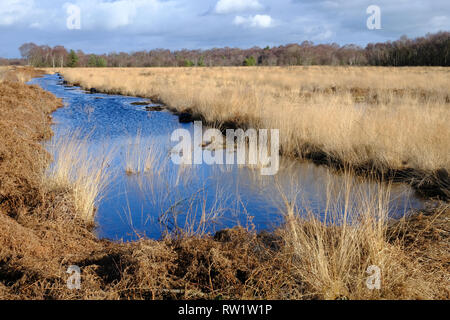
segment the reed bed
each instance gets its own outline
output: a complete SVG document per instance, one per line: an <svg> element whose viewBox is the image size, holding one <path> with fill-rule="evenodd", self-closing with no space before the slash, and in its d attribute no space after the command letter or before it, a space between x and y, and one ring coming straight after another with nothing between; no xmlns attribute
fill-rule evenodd
<svg viewBox="0 0 450 320"><path fill-rule="evenodd" d="M206 121L219 126L224 123L233 122L247 127L280 129L280 140L283 153L302 157L318 151L352 166L401 169L407 168L430 171L441 169L450 170L450 135L450 90L450 70L446 68L387 68L365 67L283 67L232 68L220 67L215 68L139 68L57 69L69 82L106 92L146 97L164 103L177 110L201 114Z"/></svg>

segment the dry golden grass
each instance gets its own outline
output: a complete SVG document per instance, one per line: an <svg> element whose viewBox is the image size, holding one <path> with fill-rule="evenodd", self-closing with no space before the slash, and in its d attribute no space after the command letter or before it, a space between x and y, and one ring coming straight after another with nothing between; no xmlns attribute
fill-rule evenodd
<svg viewBox="0 0 450 320"><path fill-rule="evenodd" d="M146 97L160 101L177 110L202 114L207 122L219 125L230 121L257 128L279 128L283 153L304 156L317 150L350 165L397 169L410 168L422 170L450 169L450 125L450 68L305 67L269 67L243 68L197 68L103 69L58 69L69 82L106 92Z"/></svg>
<svg viewBox="0 0 450 320"><path fill-rule="evenodd" d="M35 77L39 76L43 74L42 70L35 69L31 67L6 66L0 66L0 83L4 81L19 82L23 83L28 81Z"/></svg>
<svg viewBox="0 0 450 320"><path fill-rule="evenodd" d="M2 67L4 66L0 67L0 82L4 82L3 81L5 77L7 72L8 72L8 68L6 67Z"/></svg>
<svg viewBox="0 0 450 320"><path fill-rule="evenodd" d="M51 137L52 133L50 126L51 121L49 114L62 103L52 95L34 86L29 86L16 82L6 81L0 84L0 108L1 112L0 123L0 130L2 141L0 145L0 204L6 208L23 203L34 203L35 195L40 189L41 177L45 167L50 160L48 155L39 141Z"/></svg>
<svg viewBox="0 0 450 320"><path fill-rule="evenodd" d="M324 213L324 221L320 221L315 213L306 205L301 208L296 208L292 205L294 198L289 199L286 195L281 195L285 202L286 227L278 230L285 242L284 248L286 256L290 263L290 272L297 281L301 281L304 291L298 294L303 298L336 299L374 299L423 298L430 297L440 292L446 295L444 286L436 290L427 285L429 280L417 262L402 250L403 240L393 244L390 240L395 229L391 227L388 215L389 209L390 185L376 184L373 191L369 193L356 184L350 172L345 172L344 185L337 184L331 180L327 183L328 206ZM380 290L369 290L367 286L368 271L375 266L381 271ZM449 258L449 252L443 247L441 252ZM405 225L399 226L406 221L401 220L396 227L401 229ZM340 199L340 202L331 202L330 199ZM449 273L443 273L447 278ZM397 234L394 238L398 240Z"/></svg>
<svg viewBox="0 0 450 320"><path fill-rule="evenodd" d="M50 169L47 175L43 177L44 183L51 188L58 189L65 189L70 190L73 197L76 213L84 220L88 223L93 223L95 217L96 207L101 200L103 193L110 182L112 178L112 173L107 168L112 154L112 150L106 150L100 156L97 152L94 156L91 149L89 150L87 141L88 137L83 137L78 132L74 132L58 139L53 139L50 146L50 150L54 158Z"/></svg>

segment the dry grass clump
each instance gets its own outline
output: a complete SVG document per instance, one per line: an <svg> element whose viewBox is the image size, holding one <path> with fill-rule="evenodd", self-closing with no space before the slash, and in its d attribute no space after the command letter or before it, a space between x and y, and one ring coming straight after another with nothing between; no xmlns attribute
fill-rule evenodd
<svg viewBox="0 0 450 320"><path fill-rule="evenodd" d="M79 133L75 132L57 139L53 139L50 147L51 152L54 156L54 160L46 177L44 177L45 183L53 188L60 188L70 190L74 201L76 212L87 222L93 222L95 217L96 207L101 200L102 196L112 177L112 173L107 170L112 152L110 150L103 153L94 152L88 148L87 137L82 137Z"/></svg>
<svg viewBox="0 0 450 320"><path fill-rule="evenodd" d="M421 268L425 279L434 283L431 288L439 292L442 299L450 299L450 214L450 208L448 204L442 203L434 207L423 211L408 218L395 221L389 225L389 242L399 246L403 252ZM433 287L437 284L437 288Z"/></svg>
<svg viewBox="0 0 450 320"><path fill-rule="evenodd" d="M6 66L4 67L0 67L0 83L4 81L19 82L23 83L28 81L35 77L40 76L45 72L31 67Z"/></svg>
<svg viewBox="0 0 450 320"><path fill-rule="evenodd" d="M440 193L444 198L450 194L450 182L447 174L450 169L450 153L445 151L450 147L450 91L449 68L386 68L364 67L322 67L194 68L58 69L68 81L105 92L147 97L157 102L162 102L180 112L188 112L201 115L206 122L220 127L232 123L243 127L264 128L280 128L281 149L285 155L292 155L335 164L349 165L359 170L377 170L399 176L410 170L420 173L419 180L439 170L444 170L445 179L433 177L446 187Z"/></svg>
<svg viewBox="0 0 450 320"><path fill-rule="evenodd" d="M377 185L378 190L368 193L357 186L350 174L344 179L344 186L328 185L329 192L334 192L341 201L330 203L322 214L324 221L320 221L315 213L306 207L296 210L285 196L287 224L280 232L285 242L285 256L291 264L290 273L302 283L303 292L299 295L303 298L336 299L426 299L447 294L445 287L432 288L429 282L430 278L419 263L404 251L404 243L397 231L407 229L406 225L397 222L397 230L390 226L389 213L389 186ZM372 268L379 268L381 277L380 290L370 290L366 283Z"/></svg>

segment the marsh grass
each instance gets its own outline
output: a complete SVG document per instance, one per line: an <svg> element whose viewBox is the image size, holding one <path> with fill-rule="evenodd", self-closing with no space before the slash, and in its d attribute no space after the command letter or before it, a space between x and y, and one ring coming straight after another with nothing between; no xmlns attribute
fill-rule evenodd
<svg viewBox="0 0 450 320"><path fill-rule="evenodd" d="M302 284L303 291L299 297L304 298L335 299L368 299L408 297L432 294L433 289L426 287L426 274L415 261L406 255L402 249L401 240L394 244L388 240L392 238L390 211L390 185L370 182L374 186L368 190L357 184L351 172L346 172L343 183L336 184L334 180L329 180L327 194L328 206L320 215L306 204L298 206L297 197L300 193L294 190L290 194L280 191L280 196L284 203L285 227L280 229L281 236L285 243L284 252L289 263L291 275ZM367 287L367 280L370 274L369 266L376 266L381 272L381 286L379 290L372 290ZM404 216L400 221L406 221Z"/></svg>
<svg viewBox="0 0 450 320"><path fill-rule="evenodd" d="M450 157L447 151L450 139L450 112L448 107L450 92L449 69L443 68L306 67L222 68L191 68L65 69L59 70L69 82L78 83L87 88L94 87L105 92L147 97L157 102L161 101L180 112L186 110L201 114L208 123L220 125L229 121L255 128L280 128L280 144L284 154L306 157L313 152L320 151L347 164L363 167L392 168L396 169L407 168L422 170L450 169Z"/></svg>
<svg viewBox="0 0 450 320"><path fill-rule="evenodd" d="M159 224L162 232L165 236L178 238L198 236L197 237L205 236L214 229L213 225L218 224L227 208L223 205L229 196L221 186L219 182L214 185L209 181L204 181L202 186L198 186L198 179L190 166L186 165L175 166L171 165L169 156L161 152L153 159L152 164L147 172L130 176L127 186L127 191L139 194L143 203L147 203L149 208L154 208L149 212L142 212L141 216L131 211L130 207L125 208L125 216L130 226L134 225L133 217L140 218L143 229L149 224ZM136 230L135 234L143 234Z"/></svg>
<svg viewBox="0 0 450 320"><path fill-rule="evenodd" d="M8 72L8 68L6 67L0 67L0 83L3 82L3 81L5 77L7 72Z"/></svg>
<svg viewBox="0 0 450 320"><path fill-rule="evenodd" d="M106 146L102 147L104 152L100 152L101 146L96 150L88 144L89 136L83 136L76 131L69 134L52 139L50 143L49 147L54 158L53 162L49 169L48 174L45 178L47 183L57 188L65 188L72 193L76 210L80 217L86 221L92 223L95 217L96 207L100 202L105 190L113 177L113 173L108 170L109 162L113 153L112 149L108 150Z"/></svg>
<svg viewBox="0 0 450 320"><path fill-rule="evenodd" d="M283 187L276 182L278 194L272 196L279 206L284 222L283 226L276 228L267 245L271 247L275 240L279 249L272 251L265 248L264 253L260 252L262 244L257 244L253 250L267 259L258 266L254 266L243 287L242 298L321 299L375 299L388 298L392 299L427 298L438 295L443 286L432 287L438 276L428 274L422 266L404 251L405 241L398 235L400 230L407 230L406 215L411 212L404 212L404 217L394 222L398 224L395 230L390 227L394 221L391 216L393 208L390 184L355 177L351 170L346 170L340 180L329 174L326 179L326 208L320 212L303 199L300 187L293 181L290 188ZM166 231L166 241L174 240L181 243L208 238L212 225L219 222L225 211L230 209L229 204L222 196L226 193L218 187L212 202L206 206L207 191L212 188L203 188L174 196L177 192L176 187L168 185L165 193L160 186L169 180L158 181L157 175L137 177L146 180L141 183L143 195L162 208L158 221ZM255 230L249 225L231 230L221 231L213 237L228 242L237 236L246 246L254 240L239 238L242 231L251 237ZM367 288L370 266L376 266L381 271L381 286L379 290ZM210 266L230 263L230 257L209 257ZM254 259L248 252L246 259ZM273 274L267 274L268 269L273 270ZM183 181L190 181L188 176ZM171 197L167 196L170 189Z"/></svg>
<svg viewBox="0 0 450 320"><path fill-rule="evenodd" d="M356 292L350 288L364 289L364 282L367 277L366 270L369 265L375 265L386 272L386 254L390 252L385 250L387 246L385 242L387 221L389 191L382 190L376 195L360 194L358 199L352 204L349 197L354 197L354 193L358 191L348 178L342 190L342 203L333 201L323 214L323 221L309 208L293 208L291 204L287 203L286 208L289 226L286 230L285 238L293 254L294 274L298 275L313 294L317 294L325 299L333 299L341 297L348 297Z"/></svg>
<svg viewBox="0 0 450 320"><path fill-rule="evenodd" d="M4 81L17 82L24 83L30 81L32 78L40 76L44 73L42 70L31 68L33 67L10 66L0 66L0 83Z"/></svg>

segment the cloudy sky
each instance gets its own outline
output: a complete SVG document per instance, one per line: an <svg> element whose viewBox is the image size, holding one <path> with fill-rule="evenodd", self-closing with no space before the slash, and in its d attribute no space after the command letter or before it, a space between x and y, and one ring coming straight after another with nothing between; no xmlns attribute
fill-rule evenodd
<svg viewBox="0 0 450 320"><path fill-rule="evenodd" d="M450 31L450 0L444 0L174 0L71 0L67 1L49 0L0 0L0 57L19 57L18 47L24 42L33 42L52 46L60 44L72 49L81 49L87 53L96 53L147 50L157 48L180 49L208 48L225 46L246 48L254 46L273 46L310 40L316 43L352 43L363 45L372 42L394 40L403 35L414 37L441 30ZM377 5L381 10L381 30L368 30L366 22L369 16L366 11L370 5ZM81 18L77 20L77 7ZM76 21L80 21L79 29Z"/></svg>

